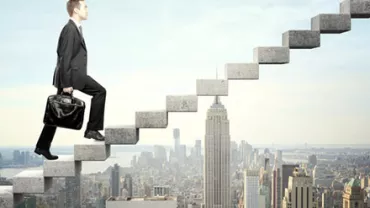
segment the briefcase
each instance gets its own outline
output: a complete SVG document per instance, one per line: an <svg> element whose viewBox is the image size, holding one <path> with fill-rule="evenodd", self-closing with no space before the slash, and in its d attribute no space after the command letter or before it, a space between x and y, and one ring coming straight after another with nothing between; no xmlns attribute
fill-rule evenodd
<svg viewBox="0 0 370 208"><path fill-rule="evenodd" d="M50 95L47 99L46 107L43 121L45 125L53 126L70 129L79 130L82 128L84 119L85 107L85 103L84 101L73 96L73 94L69 94L61 93L63 94Z"/></svg>

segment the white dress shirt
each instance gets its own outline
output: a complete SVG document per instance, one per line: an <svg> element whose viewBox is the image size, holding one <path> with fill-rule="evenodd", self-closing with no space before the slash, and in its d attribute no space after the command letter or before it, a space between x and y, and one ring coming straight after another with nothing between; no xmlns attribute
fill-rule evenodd
<svg viewBox="0 0 370 208"><path fill-rule="evenodd" d="M82 25L81 24L75 20L75 19L71 17L70 19L75 23L78 28Z"/></svg>
<svg viewBox="0 0 370 208"><path fill-rule="evenodd" d="M78 29L79 29L80 33L82 33L81 28L82 30L82 25L74 19L71 17L70 19L74 22Z"/></svg>

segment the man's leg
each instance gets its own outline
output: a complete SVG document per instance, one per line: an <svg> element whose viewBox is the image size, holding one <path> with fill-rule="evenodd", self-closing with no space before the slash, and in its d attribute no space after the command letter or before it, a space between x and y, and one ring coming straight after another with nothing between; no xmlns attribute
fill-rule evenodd
<svg viewBox="0 0 370 208"><path fill-rule="evenodd" d="M43 129L39 137L38 141L36 145L35 153L39 154L40 155L41 154L46 158L50 160L53 160L58 159L58 156L50 154L50 147L54 137L57 127L54 126L44 125ZM58 89L56 94L60 94L61 93L62 89Z"/></svg>
<svg viewBox="0 0 370 208"><path fill-rule="evenodd" d="M103 130L104 128L104 115L105 109L106 91L104 87L102 86L90 76L87 76L84 88L80 90L82 92L91 96L93 96L91 100L91 103L89 119L85 133L85 137L90 139L91 138L102 141L106 138L99 133L99 130Z"/></svg>
<svg viewBox="0 0 370 208"><path fill-rule="evenodd" d="M45 150L49 150L53 139L55 134L56 130L57 127L53 126L44 125L43 129L41 133L38 141L36 145L36 149L37 148Z"/></svg>

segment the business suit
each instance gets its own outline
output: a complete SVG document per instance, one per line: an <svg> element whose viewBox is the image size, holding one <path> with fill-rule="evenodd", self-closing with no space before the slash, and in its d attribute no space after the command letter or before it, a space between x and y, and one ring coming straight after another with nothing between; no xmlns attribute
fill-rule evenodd
<svg viewBox="0 0 370 208"><path fill-rule="evenodd" d="M90 130L97 132L99 130L103 130L104 126L104 117L106 93L106 89L87 74L87 48L83 37L82 32L76 22L70 19L61 31L58 43L57 51L58 57L53 79L53 84L57 89L57 93L60 94L64 88L72 87L88 95L92 96L90 114L85 134L86 139L86 132ZM57 127L44 125L44 127L41 133L38 141L36 147L42 150L49 151Z"/></svg>

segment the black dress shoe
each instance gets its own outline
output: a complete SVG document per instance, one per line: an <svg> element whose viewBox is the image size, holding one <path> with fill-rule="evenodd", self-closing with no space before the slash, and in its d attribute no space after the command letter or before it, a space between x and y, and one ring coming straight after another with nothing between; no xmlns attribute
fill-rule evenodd
<svg viewBox="0 0 370 208"><path fill-rule="evenodd" d="M88 139L94 139L98 141L104 141L105 139L105 138L102 134L101 135L99 131L93 130L88 130L84 132L86 133L85 134L84 137Z"/></svg>
<svg viewBox="0 0 370 208"><path fill-rule="evenodd" d="M50 160L54 160L58 159L58 156L54 155L51 154L49 150L45 150L38 148L36 148L34 152L39 155L43 155L46 159Z"/></svg>

